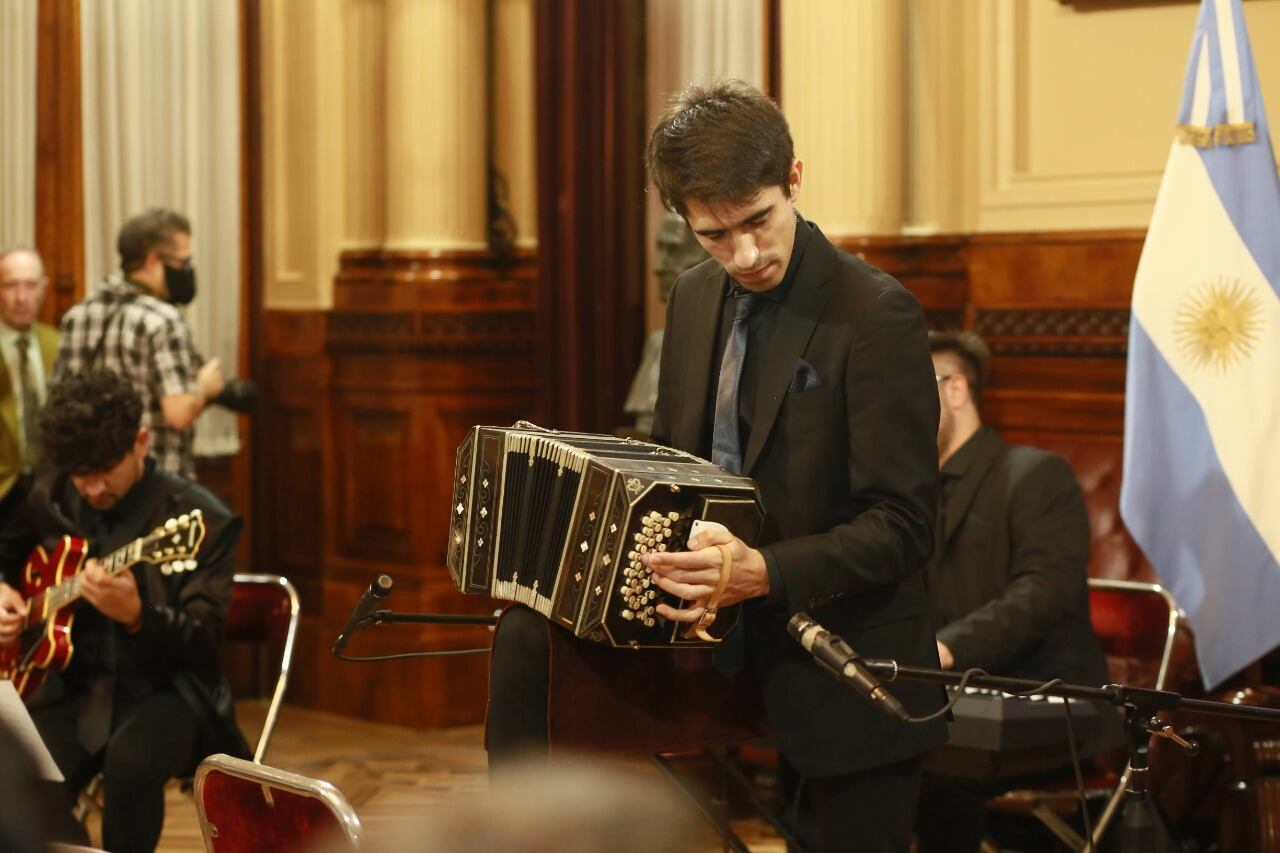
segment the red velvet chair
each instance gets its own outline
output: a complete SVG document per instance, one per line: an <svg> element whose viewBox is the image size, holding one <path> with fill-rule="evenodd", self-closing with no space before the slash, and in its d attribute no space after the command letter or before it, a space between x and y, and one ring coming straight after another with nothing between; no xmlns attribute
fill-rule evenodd
<svg viewBox="0 0 1280 853"><path fill-rule="evenodd" d="M205 848L208 853L288 853L313 850L320 844L337 844L344 839L353 851L360 848L362 833L361 822L344 796L330 783L260 764L218 754L206 758L198 768L195 779L195 796Z"/></svg>

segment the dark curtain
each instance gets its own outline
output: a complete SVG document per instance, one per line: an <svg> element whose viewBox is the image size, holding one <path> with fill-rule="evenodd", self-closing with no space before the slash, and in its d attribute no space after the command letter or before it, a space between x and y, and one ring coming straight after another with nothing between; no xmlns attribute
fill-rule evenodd
<svg viewBox="0 0 1280 853"><path fill-rule="evenodd" d="M622 405L638 362L644 333L644 142L644 3L639 0L545 0L537 4L536 20L539 304L538 311L539 404L536 415L546 427L607 432L624 423Z"/></svg>

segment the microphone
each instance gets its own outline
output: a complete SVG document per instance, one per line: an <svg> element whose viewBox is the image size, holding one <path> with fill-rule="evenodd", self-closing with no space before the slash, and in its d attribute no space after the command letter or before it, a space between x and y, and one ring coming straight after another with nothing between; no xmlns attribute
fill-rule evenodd
<svg viewBox="0 0 1280 853"><path fill-rule="evenodd" d="M822 667L852 687L886 713L903 722L910 722L911 718L899 701L888 692L863 664L859 655L839 637L831 634L805 613L795 613L788 622L788 631L817 661Z"/></svg>
<svg viewBox="0 0 1280 853"><path fill-rule="evenodd" d="M354 606L333 646L332 652L335 656L341 653L354 635L365 626L378 605L387 597L393 587L393 580L388 574L380 574L371 583L369 587Z"/></svg>

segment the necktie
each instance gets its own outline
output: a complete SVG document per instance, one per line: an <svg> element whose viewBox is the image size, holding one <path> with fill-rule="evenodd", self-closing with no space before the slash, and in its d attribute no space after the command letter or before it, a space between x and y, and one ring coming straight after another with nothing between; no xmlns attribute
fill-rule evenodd
<svg viewBox="0 0 1280 853"><path fill-rule="evenodd" d="M40 405L39 395L33 375L30 359L30 336L24 332L16 340L18 350L23 411L22 420L26 451L24 468L30 469L37 457L41 439L38 422Z"/></svg>
<svg viewBox="0 0 1280 853"><path fill-rule="evenodd" d="M742 461L738 409L740 379L747 346L747 322L756 300L756 294L746 291L732 294L735 301L735 312L732 327L725 347L719 375L716 398L715 417L713 427L712 462L734 473L741 473Z"/></svg>

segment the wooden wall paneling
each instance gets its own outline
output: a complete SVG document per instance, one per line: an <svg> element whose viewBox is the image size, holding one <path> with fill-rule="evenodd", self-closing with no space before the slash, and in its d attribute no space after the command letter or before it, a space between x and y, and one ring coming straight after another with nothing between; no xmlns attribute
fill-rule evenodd
<svg viewBox="0 0 1280 853"><path fill-rule="evenodd" d="M51 285L40 317L55 326L60 316L84 294L84 227L81 113L80 0L40 0L38 7L37 82L36 246L42 255Z"/></svg>
<svg viewBox="0 0 1280 853"><path fill-rule="evenodd" d="M453 587L445 566L445 545L456 449L468 429L478 423L506 424L529 416L535 400L534 256L525 252L499 257L483 252L387 252L369 250L344 252L335 282L334 309L325 316L322 359L328 381L320 402L327 426L323 455L323 525L319 617L306 626L305 642L316 658L316 684L306 700L329 710L411 725L445 725L482 720L487 687L487 659L484 655L358 665L334 660L327 652L340 625L376 573L387 572L397 581L390 606L403 611L488 613L495 605L486 597L464 596ZM400 625L372 629L352 643L352 654L387 654L488 645L489 634L478 629Z"/></svg>
<svg viewBox="0 0 1280 853"><path fill-rule="evenodd" d="M427 469L421 438L424 428L420 402L408 394L387 394L375 387L363 393L336 388L331 398L334 447L331 492L334 500L328 512L334 537L334 555L357 563L399 564L409 569L424 554L417 520L425 515L421 490L415 487L426 479ZM365 359L366 368L378 369L378 360Z"/></svg>
<svg viewBox="0 0 1280 853"><path fill-rule="evenodd" d="M264 404L259 413L261 451L256 466L262 497L258 514L260 550L265 554L258 569L288 575L302 590L304 612L320 603L321 561L323 550L319 540L325 528L323 496L329 487L324 465L325 423L325 401L328 391L328 373L323 350L326 315L317 311L269 311L265 319Z"/></svg>
<svg viewBox="0 0 1280 853"><path fill-rule="evenodd" d="M927 324L933 329L961 328L964 324L968 292L968 271L965 252L966 238L954 235L915 238L887 237L836 238L836 245L892 275L916 295L925 311Z"/></svg>
<svg viewBox="0 0 1280 853"><path fill-rule="evenodd" d="M638 362L644 330L644 177L641 157L645 143L644 102L644 5L626 0L565 0L537 4L535 18L539 276L538 307L539 418L549 427L609 432L624 421L622 405Z"/></svg>
<svg viewBox="0 0 1280 853"><path fill-rule="evenodd" d="M836 243L896 277L919 297L931 328L970 328L981 334L992 350L990 384L983 403L984 418L1012 439L1034 443L1039 439L1071 437L1120 437L1123 433L1123 400L1131 289L1144 235L1134 231L1081 232L841 238Z"/></svg>
<svg viewBox="0 0 1280 853"><path fill-rule="evenodd" d="M323 504L329 481L324 465L325 402L328 391L327 366L324 356L326 313L319 311L276 311L263 314L262 404L256 417L257 436L254 466L258 499L255 503L257 556L255 569L287 576L299 590L302 614L288 701L307 707L325 707L320 700L322 685L333 676L334 661L327 651L334 638L327 630L322 540L327 528Z"/></svg>
<svg viewBox="0 0 1280 853"><path fill-rule="evenodd" d="M970 280L970 299L974 309L1027 307L1039 309L1059 307L1128 309L1145 231L1049 232L974 235L968 238L966 251Z"/></svg>
<svg viewBox="0 0 1280 853"><path fill-rule="evenodd" d="M266 379L265 362L264 237L265 233L263 153L261 0L240 0L241 124L241 289L239 374L256 383L261 392ZM241 450L234 462L246 522L240 550L240 560L248 569L263 563L265 552L258 544L255 507L265 499L263 478L253 476L262 466L261 442L265 437L260 397L260 408L254 415L240 419Z"/></svg>

